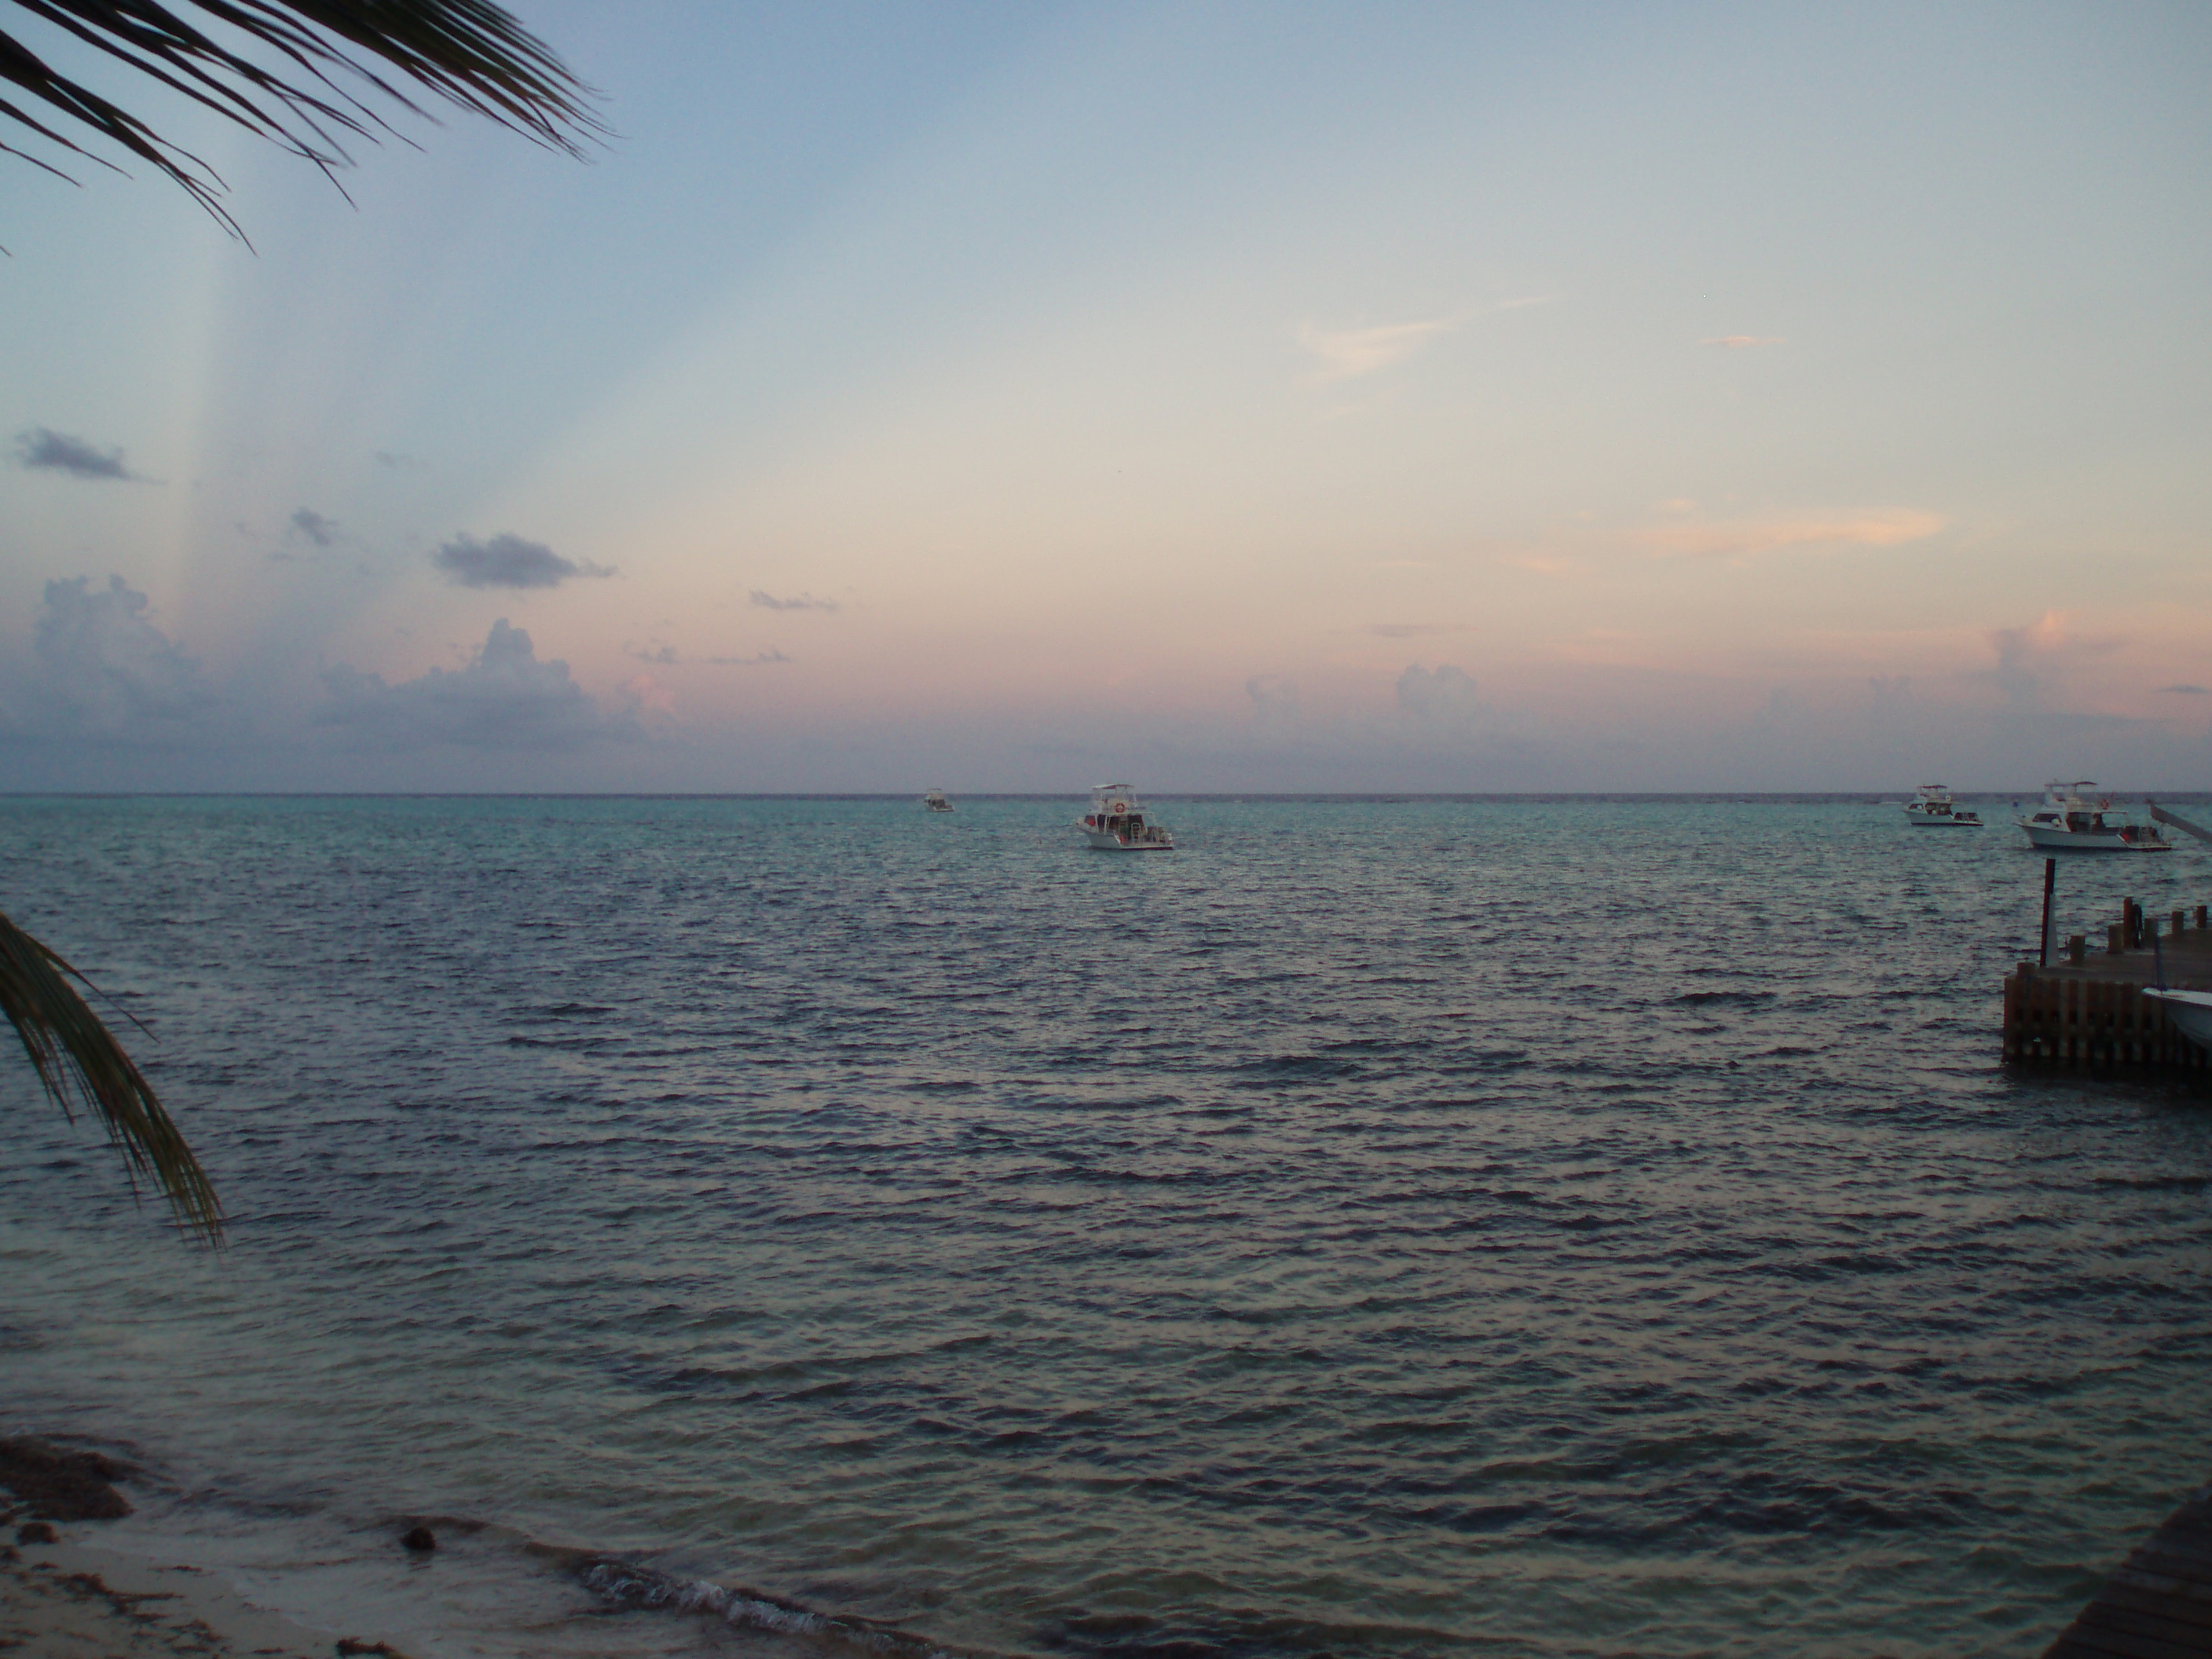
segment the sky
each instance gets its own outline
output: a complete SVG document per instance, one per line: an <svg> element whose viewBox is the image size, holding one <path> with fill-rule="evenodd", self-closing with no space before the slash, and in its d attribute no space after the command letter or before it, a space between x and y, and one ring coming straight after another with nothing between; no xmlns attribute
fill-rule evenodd
<svg viewBox="0 0 2212 1659"><path fill-rule="evenodd" d="M1103 777L1183 792L2030 789L2052 775L2171 792L2212 787L2212 10L2199 5L750 4L520 0L518 15L599 92L610 139L579 162L459 112L408 118L332 181L296 160L92 64L8 5L0 23L209 160L250 247L161 178L76 166L74 185L0 155L0 790L1082 791Z"/></svg>

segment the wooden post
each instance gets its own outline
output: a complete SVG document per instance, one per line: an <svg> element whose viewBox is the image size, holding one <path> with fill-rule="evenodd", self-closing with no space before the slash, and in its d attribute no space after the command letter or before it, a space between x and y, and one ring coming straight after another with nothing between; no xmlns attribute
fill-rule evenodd
<svg viewBox="0 0 2212 1659"><path fill-rule="evenodd" d="M2108 953L2114 955L2124 954L2126 948L2125 939L2126 927L2124 921L2108 925Z"/></svg>
<svg viewBox="0 0 2212 1659"><path fill-rule="evenodd" d="M2081 935L2072 935L2067 940L2067 954L2070 962L2078 964L2086 962L2086 938Z"/></svg>
<svg viewBox="0 0 2212 1659"><path fill-rule="evenodd" d="M2185 914L2183 909L2177 908L2172 911L2170 918L2171 926L2170 932L2172 936L2179 937L2185 929Z"/></svg>
<svg viewBox="0 0 2212 1659"><path fill-rule="evenodd" d="M2200 929L2204 929L2212 925L2212 906L2201 904L2196 907L2195 915L2196 926Z"/></svg>
<svg viewBox="0 0 2212 1659"><path fill-rule="evenodd" d="M2048 967L2051 944L2051 920L2057 861L2055 858L2046 858L2043 884L2041 926L2039 935L2039 966Z"/></svg>

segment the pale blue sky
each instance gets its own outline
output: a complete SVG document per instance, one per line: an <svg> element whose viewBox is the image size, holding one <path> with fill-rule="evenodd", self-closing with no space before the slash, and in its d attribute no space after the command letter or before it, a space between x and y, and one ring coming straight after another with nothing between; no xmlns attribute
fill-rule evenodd
<svg viewBox="0 0 2212 1659"><path fill-rule="evenodd" d="M605 94L615 142L581 167L458 114L362 155L342 197L309 168L148 100L228 177L250 253L161 180L88 175L76 191L0 157L0 763L17 787L1072 789L1109 770L1159 788L1899 787L1928 777L2013 789L2056 773L2168 789L2212 787L2212 15L2199 7L752 7L525 5L523 17ZM131 478L89 477L41 433L122 456Z"/></svg>

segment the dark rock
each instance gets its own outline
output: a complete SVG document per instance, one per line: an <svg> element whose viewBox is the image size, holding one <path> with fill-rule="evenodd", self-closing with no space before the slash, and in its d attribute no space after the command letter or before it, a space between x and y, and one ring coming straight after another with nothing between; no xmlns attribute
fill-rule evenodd
<svg viewBox="0 0 2212 1659"><path fill-rule="evenodd" d="M20 1545L58 1543L58 1537L52 1527L45 1521L34 1521L18 1528L15 1539Z"/></svg>
<svg viewBox="0 0 2212 1659"><path fill-rule="evenodd" d="M50 1520L70 1521L116 1519L131 1513L131 1507L112 1483L130 1473L124 1466L100 1454L63 1448L28 1437L0 1437L0 1483L22 1499L32 1516Z"/></svg>
<svg viewBox="0 0 2212 1659"><path fill-rule="evenodd" d="M435 1535L427 1525L418 1523L402 1534L399 1541L404 1548L412 1553L426 1553L434 1551L438 1546Z"/></svg>

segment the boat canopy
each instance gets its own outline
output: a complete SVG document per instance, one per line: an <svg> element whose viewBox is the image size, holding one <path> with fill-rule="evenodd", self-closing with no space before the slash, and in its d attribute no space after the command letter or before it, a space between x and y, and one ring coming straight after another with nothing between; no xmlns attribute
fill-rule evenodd
<svg viewBox="0 0 2212 1659"><path fill-rule="evenodd" d="M1132 786L1127 783L1108 783L1096 786L1092 791L1091 809L1094 814L1117 816L1142 812L1142 805Z"/></svg>

